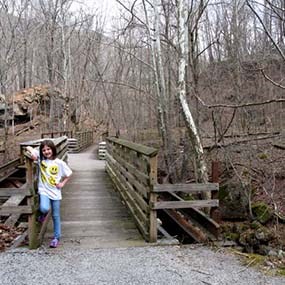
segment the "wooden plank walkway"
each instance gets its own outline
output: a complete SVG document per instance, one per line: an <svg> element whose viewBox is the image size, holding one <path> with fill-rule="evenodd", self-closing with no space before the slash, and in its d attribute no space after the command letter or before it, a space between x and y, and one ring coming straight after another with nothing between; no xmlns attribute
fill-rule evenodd
<svg viewBox="0 0 285 285"><path fill-rule="evenodd" d="M105 170L105 161L96 159L95 148L91 147L90 149L82 153L68 155L68 163L73 171L73 176L63 191L63 198L61 207L62 231L61 248L72 247L92 248L115 247L142 246L146 244L136 227L126 208L121 202L117 193L113 190L111 182ZM47 245L52 236L52 222L49 222L48 231L45 236L44 244Z"/></svg>

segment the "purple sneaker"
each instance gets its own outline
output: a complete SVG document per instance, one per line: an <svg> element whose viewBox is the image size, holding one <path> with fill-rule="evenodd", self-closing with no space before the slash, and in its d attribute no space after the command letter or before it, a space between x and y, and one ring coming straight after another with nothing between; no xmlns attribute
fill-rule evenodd
<svg viewBox="0 0 285 285"><path fill-rule="evenodd" d="M50 248L54 248L58 247L59 243L59 240L57 238L53 238L51 242L50 243Z"/></svg>
<svg viewBox="0 0 285 285"><path fill-rule="evenodd" d="M40 215L38 218L38 222L43 223L44 223L45 219L46 219L47 215Z"/></svg>

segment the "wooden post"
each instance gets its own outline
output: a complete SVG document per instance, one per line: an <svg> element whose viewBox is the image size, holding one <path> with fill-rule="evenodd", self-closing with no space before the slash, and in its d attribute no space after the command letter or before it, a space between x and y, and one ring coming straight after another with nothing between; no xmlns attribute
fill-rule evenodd
<svg viewBox="0 0 285 285"><path fill-rule="evenodd" d="M28 199L28 205L31 206L32 210L32 214L28 216L28 227L29 247L31 249L35 249L39 247L40 243L38 237L39 228L39 224L37 222L37 213L38 201L34 185L34 170L33 161L30 159L26 158L26 166L27 168L26 173L27 187L31 194L31 195Z"/></svg>
<svg viewBox="0 0 285 285"><path fill-rule="evenodd" d="M215 183L219 183L220 169L220 162L218 161L212 161L212 182ZM221 223L221 215L219 209L216 207L212 207L210 211L210 217L215 221L219 223L220 221ZM220 192L216 191L212 191L212 199L219 199L218 194Z"/></svg>
<svg viewBox="0 0 285 285"><path fill-rule="evenodd" d="M157 240L157 210L153 210L152 207L157 201L157 194L153 192L154 185L157 184L157 155L153 156L155 157L150 158L150 189L149 204L150 208L149 225L149 242L156 242Z"/></svg>
<svg viewBox="0 0 285 285"><path fill-rule="evenodd" d="M219 170L220 172L219 168L220 164L218 161L212 161L212 182L215 183L219 183L219 174L220 176Z"/></svg>

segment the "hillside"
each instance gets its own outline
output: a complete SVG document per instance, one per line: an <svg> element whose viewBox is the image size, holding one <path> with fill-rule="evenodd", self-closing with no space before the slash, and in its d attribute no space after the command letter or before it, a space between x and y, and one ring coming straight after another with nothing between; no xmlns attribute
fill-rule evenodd
<svg viewBox="0 0 285 285"><path fill-rule="evenodd" d="M6 147L5 146L5 114L4 116L5 108L5 100L1 96L0 113L0 165L6 162L18 157L19 153L19 143L35 139L40 139L41 133L48 132L55 132L65 130L71 130L75 131L86 130L91 130L95 131L95 138L98 134L98 140L101 134L106 132L106 127L100 122L96 122L84 114L83 122L79 125L72 122L72 115L68 115L70 112L67 98L63 95L59 89L53 88L47 85L40 85L34 87L20 90L17 92L8 96L7 104L8 114L6 117L6 124L8 125L6 134L7 138Z"/></svg>

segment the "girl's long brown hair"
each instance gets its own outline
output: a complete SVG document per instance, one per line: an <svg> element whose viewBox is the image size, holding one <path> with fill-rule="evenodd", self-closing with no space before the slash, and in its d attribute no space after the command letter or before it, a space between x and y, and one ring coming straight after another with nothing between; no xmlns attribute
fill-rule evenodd
<svg viewBox="0 0 285 285"><path fill-rule="evenodd" d="M55 146L52 140L45 140L41 142L39 150L40 154L40 160L42 160L46 158L43 155L42 150L44 146L49 146L47 147L51 148L52 152L52 159L55 159L57 155L57 151Z"/></svg>

